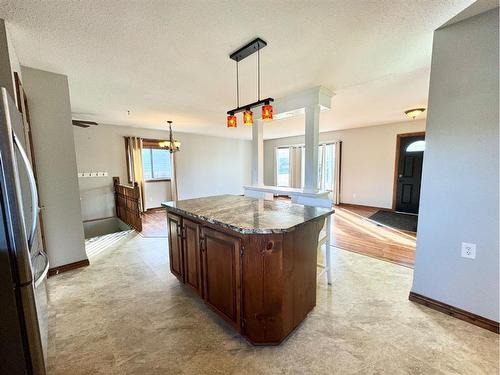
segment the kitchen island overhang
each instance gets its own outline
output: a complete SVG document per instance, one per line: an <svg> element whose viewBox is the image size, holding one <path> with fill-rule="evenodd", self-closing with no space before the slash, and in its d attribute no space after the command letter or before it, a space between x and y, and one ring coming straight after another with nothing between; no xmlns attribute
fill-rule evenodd
<svg viewBox="0 0 500 375"><path fill-rule="evenodd" d="M275 345L280 343L303 321L316 304L316 274L318 238L326 217L335 210L300 205L282 201L270 201L232 195L217 196L162 203L167 211L169 242L170 271L181 281L193 289L211 308L255 345Z"/></svg>

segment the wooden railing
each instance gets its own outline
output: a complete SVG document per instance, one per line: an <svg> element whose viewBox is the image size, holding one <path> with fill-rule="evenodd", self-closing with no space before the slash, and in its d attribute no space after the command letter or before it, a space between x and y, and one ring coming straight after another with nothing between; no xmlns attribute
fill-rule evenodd
<svg viewBox="0 0 500 375"><path fill-rule="evenodd" d="M140 232L142 231L142 221L140 209L140 193L138 184L134 182L134 186L121 185L119 177L113 177L113 181L115 194L115 200L116 214L118 218L135 229Z"/></svg>

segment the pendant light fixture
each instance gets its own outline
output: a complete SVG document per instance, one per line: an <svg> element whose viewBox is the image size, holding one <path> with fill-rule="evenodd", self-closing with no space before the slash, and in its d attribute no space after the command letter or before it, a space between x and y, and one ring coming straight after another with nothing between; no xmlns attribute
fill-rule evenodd
<svg viewBox="0 0 500 375"><path fill-rule="evenodd" d="M166 141L159 142L159 146L168 150L172 153L179 151L180 151L181 142L177 140L174 139L172 129L172 121L167 121L167 122L169 126L169 139L170 140Z"/></svg>
<svg viewBox="0 0 500 375"><path fill-rule="evenodd" d="M244 125L249 126L253 125L253 112L249 109L248 109L244 111L243 116L243 121Z"/></svg>
<svg viewBox="0 0 500 375"><path fill-rule="evenodd" d="M269 121L273 119L273 106L266 102L264 106L262 106L262 120L265 121Z"/></svg>
<svg viewBox="0 0 500 375"><path fill-rule="evenodd" d="M274 101L274 99L270 97L262 100L260 98L260 49L266 46L266 42L259 38L258 38L239 49L230 55L230 58L236 62L236 73L237 95L237 108L231 110L227 112L227 128L237 128L237 119L235 115L240 112L243 112L243 124L250 127L253 123L253 115L252 108L262 106L262 121L269 121L273 119L273 108L270 103ZM258 94L258 98L256 102L242 106L239 105L239 77L238 62L255 53L256 51L258 55L257 62Z"/></svg>
<svg viewBox="0 0 500 375"><path fill-rule="evenodd" d="M237 126L237 117L233 114L229 114L227 117L227 127L230 128L236 128Z"/></svg>

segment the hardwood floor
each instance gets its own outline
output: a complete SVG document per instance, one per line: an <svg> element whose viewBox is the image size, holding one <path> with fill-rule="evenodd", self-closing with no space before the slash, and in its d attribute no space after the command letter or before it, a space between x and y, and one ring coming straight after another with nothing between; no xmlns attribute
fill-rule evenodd
<svg viewBox="0 0 500 375"><path fill-rule="evenodd" d="M339 248L395 263L409 267L413 267L415 255L416 234L412 232L406 232L378 225L366 219L378 210L377 208L342 204L335 207L335 212L332 222L332 245Z"/></svg>
<svg viewBox="0 0 500 375"><path fill-rule="evenodd" d="M415 246L416 242L415 233L402 231L378 225L365 219L378 210L377 208L342 204L335 207L332 223L332 245L339 248L395 263L409 267L413 267L415 255ZM143 230L141 234L145 237L167 237L166 213L163 209L149 211L143 215Z"/></svg>
<svg viewBox="0 0 500 375"><path fill-rule="evenodd" d="M142 231L141 233L143 237L167 237L167 229L166 214L165 209L161 208L162 209L155 209L146 211L142 216Z"/></svg>

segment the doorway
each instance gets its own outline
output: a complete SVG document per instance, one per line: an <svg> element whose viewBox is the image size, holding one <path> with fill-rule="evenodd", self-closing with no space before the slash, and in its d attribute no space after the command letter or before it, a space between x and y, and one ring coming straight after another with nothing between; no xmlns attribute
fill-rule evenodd
<svg viewBox="0 0 500 375"><path fill-rule="evenodd" d="M425 150L425 132L401 134L397 135L396 158L393 198L393 210L404 213L414 214L418 214L419 206L422 171L424 150Z"/></svg>

